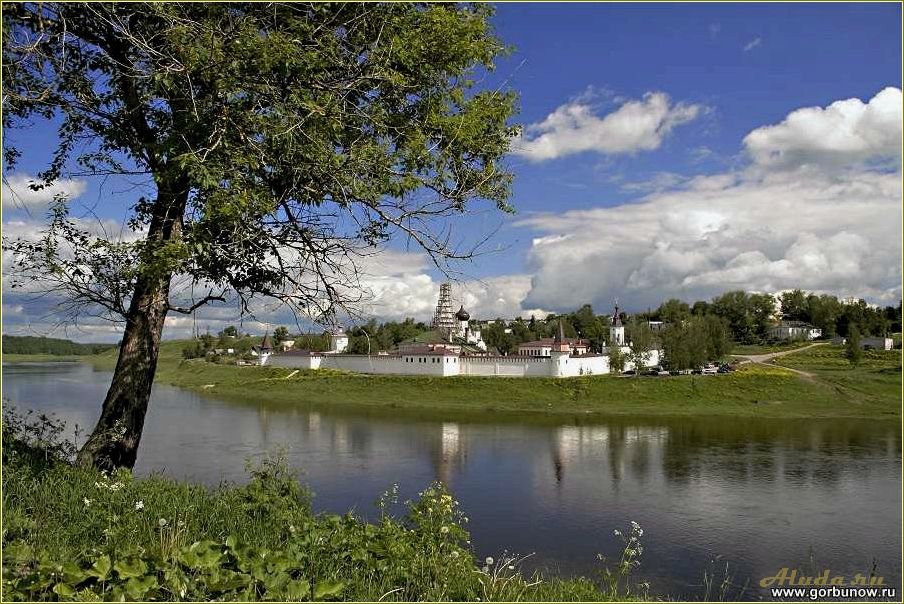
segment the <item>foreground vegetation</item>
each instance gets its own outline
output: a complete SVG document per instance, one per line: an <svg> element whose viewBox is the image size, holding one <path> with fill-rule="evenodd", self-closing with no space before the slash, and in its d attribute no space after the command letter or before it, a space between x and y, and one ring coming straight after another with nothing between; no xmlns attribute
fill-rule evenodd
<svg viewBox="0 0 904 604"><path fill-rule="evenodd" d="M386 513L395 496L392 490L379 499L380 518L370 524L350 513L343 516L311 513L310 496L277 456L249 469L251 481L245 486L224 485L213 490L155 476L136 480L124 469L110 476L70 465L71 447L56 440L61 427L45 418L34 424L7 413L3 427L3 600L267 600L440 601L567 600L596 601L636 597L629 573L637 566L642 532L635 524L623 538L623 553L595 578L561 579L522 575L519 558L510 555L476 560L470 546L465 517L450 494L438 483L425 488L417 501L408 502L406 517L397 520Z"/></svg>

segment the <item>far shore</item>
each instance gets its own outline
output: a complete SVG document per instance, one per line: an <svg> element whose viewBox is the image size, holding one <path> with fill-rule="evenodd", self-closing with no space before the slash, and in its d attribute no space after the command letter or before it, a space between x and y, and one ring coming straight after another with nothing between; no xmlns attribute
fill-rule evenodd
<svg viewBox="0 0 904 604"><path fill-rule="evenodd" d="M891 419L901 418L901 351L869 351L859 367L851 368L841 356L840 346L821 346L779 357L773 364L747 364L731 374L652 377L591 376L575 378L529 378L381 376L324 371L296 371L286 368L219 365L200 360L185 361L180 357L184 342L170 341L162 346L156 381L226 400L284 405L299 405L402 414L421 413L451 418L477 414L529 418L569 416L586 418L623 415L652 416L701 416L803 419L830 418ZM101 370L112 370L116 360L116 350L96 355L57 357L46 355L4 355L3 362L46 362L50 360L86 362Z"/></svg>

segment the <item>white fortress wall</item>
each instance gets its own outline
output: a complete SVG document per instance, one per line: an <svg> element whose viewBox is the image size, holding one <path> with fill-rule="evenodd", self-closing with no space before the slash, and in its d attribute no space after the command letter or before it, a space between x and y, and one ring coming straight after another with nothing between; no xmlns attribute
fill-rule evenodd
<svg viewBox="0 0 904 604"><path fill-rule="evenodd" d="M609 355L536 357L524 356L484 356L463 357L455 355L422 354L394 355L348 355L344 354L284 355L277 354L270 358L266 364L279 367L307 369L327 368L360 373L377 374L450 376L456 375L514 377L575 377L585 375L604 375L610 373ZM655 366L659 364L659 350L654 350L648 356L646 366ZM632 363L626 363L626 369L633 369Z"/></svg>
<svg viewBox="0 0 904 604"><path fill-rule="evenodd" d="M439 376L458 375L459 358L449 355L410 355L398 356L376 355L323 355L320 367L362 373L383 374L418 375L428 375Z"/></svg>
<svg viewBox="0 0 904 604"><path fill-rule="evenodd" d="M550 358L518 356L503 357L499 356L492 357L461 357L461 375L476 376L523 377L548 377L552 375L551 363Z"/></svg>

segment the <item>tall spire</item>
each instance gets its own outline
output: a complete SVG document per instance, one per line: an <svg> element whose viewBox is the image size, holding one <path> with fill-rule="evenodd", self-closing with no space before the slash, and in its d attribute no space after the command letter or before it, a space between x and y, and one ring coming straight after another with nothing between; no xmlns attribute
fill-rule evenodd
<svg viewBox="0 0 904 604"><path fill-rule="evenodd" d="M615 302L614 313L612 317L612 321L611 322L613 326L621 326L622 324L619 311L618 301L616 297Z"/></svg>
<svg viewBox="0 0 904 604"><path fill-rule="evenodd" d="M455 327L452 303L451 286L450 282L443 282L440 287L439 296L432 324L433 328L450 334Z"/></svg>

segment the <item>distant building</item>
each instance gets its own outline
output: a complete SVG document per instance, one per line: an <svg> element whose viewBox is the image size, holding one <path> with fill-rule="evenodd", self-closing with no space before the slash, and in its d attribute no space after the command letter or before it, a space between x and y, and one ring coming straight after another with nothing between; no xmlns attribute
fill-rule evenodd
<svg viewBox="0 0 904 604"><path fill-rule="evenodd" d="M660 331L665 328L665 323L662 321L648 321L648 324L652 332L653 331Z"/></svg>
<svg viewBox="0 0 904 604"><path fill-rule="evenodd" d="M780 323L770 328L767 333L768 338L778 340L812 340L821 337L822 333L821 329L807 323L799 321L781 321Z"/></svg>
<svg viewBox="0 0 904 604"><path fill-rule="evenodd" d="M894 346L894 342L892 338L876 336L862 336L860 340L860 347L863 349L888 350L892 350ZM843 345L847 342L845 337L837 336L832 339L832 343Z"/></svg>
<svg viewBox="0 0 904 604"><path fill-rule="evenodd" d="M294 340L284 340L279 343L279 347L282 351L286 351L291 349L294 346L295 342Z"/></svg>
<svg viewBox="0 0 904 604"><path fill-rule="evenodd" d="M541 339L518 344L518 354L524 356L550 357L554 346L556 343L556 338L543 338ZM572 355L586 355L589 351L589 342L583 339L567 338L563 338L564 343L568 345Z"/></svg>
<svg viewBox="0 0 904 604"><path fill-rule="evenodd" d="M610 324L610 330L609 346L623 346L626 344L625 337L625 329L620 317L619 309L616 302Z"/></svg>
<svg viewBox="0 0 904 604"><path fill-rule="evenodd" d="M257 356L259 365L265 365L270 357L273 353L273 349L271 341L269 337L269 333L265 333L260 345L252 347L251 352L252 356Z"/></svg>
<svg viewBox="0 0 904 604"><path fill-rule="evenodd" d="M337 327L328 332L330 340L330 349L326 352L337 354L346 352L349 344L349 338L342 327Z"/></svg>

